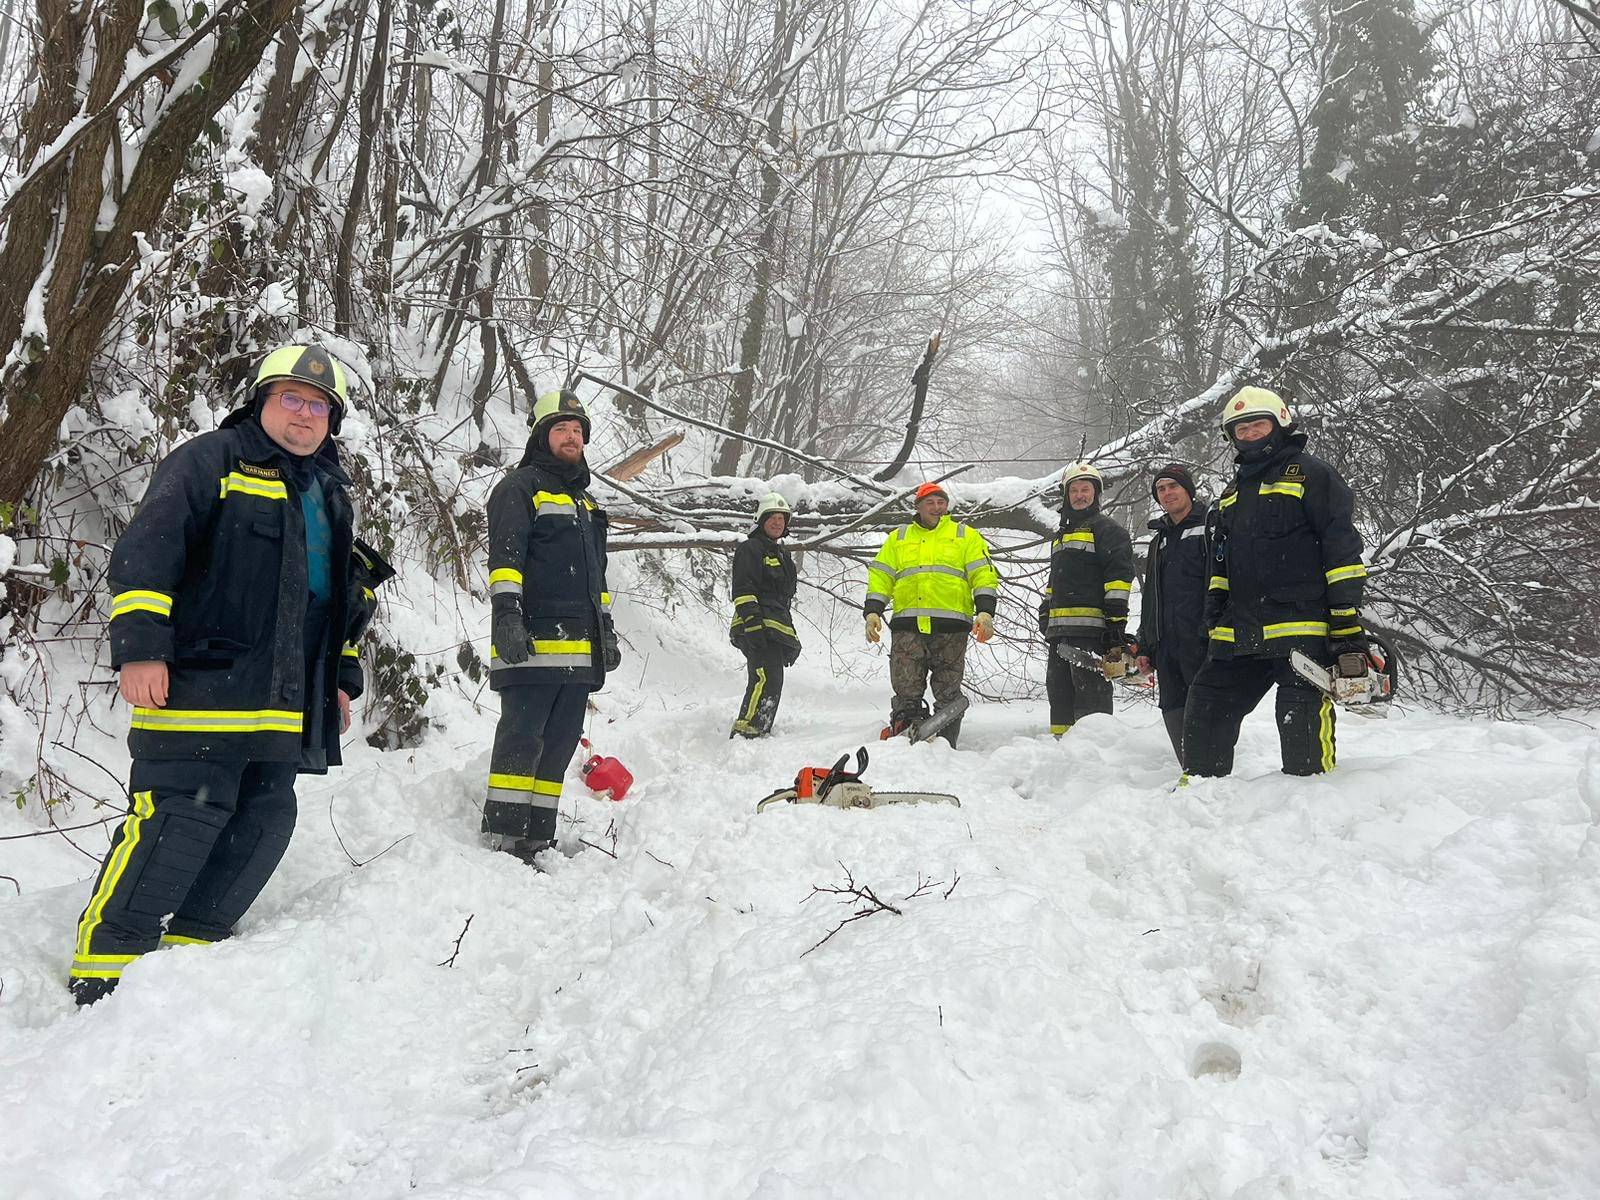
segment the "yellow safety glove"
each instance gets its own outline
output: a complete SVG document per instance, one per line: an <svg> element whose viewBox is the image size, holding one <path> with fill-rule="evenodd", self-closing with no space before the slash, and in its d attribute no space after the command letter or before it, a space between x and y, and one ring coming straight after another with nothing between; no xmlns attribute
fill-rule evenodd
<svg viewBox="0 0 1600 1200"><path fill-rule="evenodd" d="M982 612L976 615L974 623L974 633L979 643L986 643L991 639L994 633L994 619L992 613Z"/></svg>
<svg viewBox="0 0 1600 1200"><path fill-rule="evenodd" d="M883 623L881 615L875 612L866 615L866 640L870 643L876 643L880 641Z"/></svg>

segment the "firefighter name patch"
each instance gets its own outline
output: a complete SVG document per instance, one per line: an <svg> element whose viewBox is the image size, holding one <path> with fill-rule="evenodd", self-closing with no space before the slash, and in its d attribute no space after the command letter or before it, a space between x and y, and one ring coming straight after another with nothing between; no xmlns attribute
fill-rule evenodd
<svg viewBox="0 0 1600 1200"><path fill-rule="evenodd" d="M241 462L237 466L237 470L242 473L261 478L276 479L281 478L280 468L255 465Z"/></svg>

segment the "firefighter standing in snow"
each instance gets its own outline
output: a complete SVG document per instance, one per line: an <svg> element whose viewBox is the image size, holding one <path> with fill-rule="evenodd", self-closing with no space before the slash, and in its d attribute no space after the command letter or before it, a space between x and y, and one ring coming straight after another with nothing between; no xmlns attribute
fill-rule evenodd
<svg viewBox="0 0 1600 1200"><path fill-rule="evenodd" d="M1210 564L1205 531L1208 504L1198 498L1190 471L1174 462L1157 470L1152 483L1152 496L1164 514L1148 523L1153 532L1142 583L1138 665L1141 672L1155 671L1161 714L1175 753L1181 765L1185 705L1190 688L1206 658L1208 642L1205 609Z"/></svg>
<svg viewBox="0 0 1600 1200"><path fill-rule="evenodd" d="M1104 478L1094 466L1080 462L1069 465L1064 474L1061 525L1053 544L1049 582L1039 608L1038 622L1049 648L1046 678L1052 733L1059 737L1087 714L1112 712L1112 684L1097 664L1104 653L1123 651L1133 565L1132 542L1126 530L1099 510Z"/></svg>
<svg viewBox="0 0 1600 1200"><path fill-rule="evenodd" d="M869 566L864 609L868 642L880 641L884 609L892 604L890 674L894 695L890 716L890 730L897 732L929 715L923 695L930 682L938 709L960 698L968 633L974 631L979 642L987 642L993 633L999 579L981 533L948 517L949 496L939 484L924 483L915 491L915 520L891 533ZM957 742L961 721L957 719L941 733L953 747Z"/></svg>
<svg viewBox="0 0 1600 1200"><path fill-rule="evenodd" d="M533 410L531 432L522 461L495 486L488 503L489 577L493 612L489 686L500 694L501 708L490 763L482 830L500 838L498 847L528 862L555 840L556 816L567 767L580 739L588 696L620 662L606 582L607 518L586 491L591 478L583 453L592 428L586 411L574 392L564 390L540 395Z"/></svg>
<svg viewBox="0 0 1600 1200"><path fill-rule="evenodd" d="M797 661L801 648L790 611L796 591L797 571L788 550L779 544L787 532L791 509L783 496L773 491L763 499L757 511L755 527L735 552L731 582L734 609L730 637L747 661L747 686L731 733L752 739L770 733L781 698L785 668Z"/></svg>
<svg viewBox="0 0 1600 1200"><path fill-rule="evenodd" d="M1211 522L1211 563L1206 610L1210 655L1189 690L1184 731L1184 766L1191 776L1229 775L1242 720L1274 685L1284 772L1297 775L1322 774L1335 766L1335 713L1331 700L1292 670L1288 656L1296 648L1324 665L1349 648L1365 653L1367 645L1359 614L1365 578L1361 539L1353 525L1353 493L1332 466L1305 452L1306 435L1295 430L1289 408L1277 394L1259 387L1244 387L1226 402L1220 422L1235 449L1238 475L1219 500Z"/></svg>
<svg viewBox="0 0 1600 1200"><path fill-rule="evenodd" d="M134 517L112 551L110 643L122 695L132 708L130 811L117 830L79 923L70 986L79 1004L92 1003L115 987L127 963L163 943L210 943L227 937L271 876L288 845L296 819L296 772L322 773L340 762L338 739L363 682L355 642L372 611L372 587L390 572L371 552L353 562L352 512L333 442L348 398L343 369L321 346L286 346L268 354L259 367L249 404L227 416L218 430L192 438L162 460Z"/></svg>

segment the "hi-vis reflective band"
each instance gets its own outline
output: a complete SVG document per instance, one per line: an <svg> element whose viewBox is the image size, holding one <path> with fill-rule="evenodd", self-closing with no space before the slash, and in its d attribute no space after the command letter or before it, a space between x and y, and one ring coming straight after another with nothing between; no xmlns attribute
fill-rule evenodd
<svg viewBox="0 0 1600 1200"><path fill-rule="evenodd" d="M1263 626L1263 638L1270 639L1292 637L1326 637L1329 633L1329 623L1319 621L1302 621L1270 624Z"/></svg>
<svg viewBox="0 0 1600 1200"><path fill-rule="evenodd" d="M111 620L135 612L149 612L159 616L170 616L174 598L170 595L150 590L130 590L115 594L113 598Z"/></svg>
<svg viewBox="0 0 1600 1200"><path fill-rule="evenodd" d="M303 730L303 713L299 711L279 710L183 710L134 707L131 728L159 732L240 733L273 732L300 734Z"/></svg>
<svg viewBox="0 0 1600 1200"><path fill-rule="evenodd" d="M740 595L735 597L733 602L736 609L746 604L753 604L757 603L757 596L750 594Z"/></svg>
<svg viewBox="0 0 1600 1200"><path fill-rule="evenodd" d="M1233 492L1223 495L1219 502L1219 508L1225 508L1230 506L1238 501L1238 492Z"/></svg>
<svg viewBox="0 0 1600 1200"><path fill-rule="evenodd" d="M1228 576L1212 575L1209 580L1208 590L1231 590Z"/></svg>
<svg viewBox="0 0 1600 1200"><path fill-rule="evenodd" d="M600 602L602 611L609 612L612 607L612 595L607 591L602 591L600 595Z"/></svg>
<svg viewBox="0 0 1600 1200"><path fill-rule="evenodd" d="M1130 581L1112 580L1104 583L1103 587L1106 599L1110 599L1119 595L1126 595L1131 589Z"/></svg>
<svg viewBox="0 0 1600 1200"><path fill-rule="evenodd" d="M500 660L497 648L491 645L491 670L516 671L537 668L583 668L592 665L592 643L589 639L573 640L556 640L534 639L530 645L530 658L522 664L510 664Z"/></svg>
<svg viewBox="0 0 1600 1200"><path fill-rule="evenodd" d="M214 943L208 939L176 934L162 933L159 943L164 946L173 945L210 945Z"/></svg>
<svg viewBox="0 0 1600 1200"><path fill-rule="evenodd" d="M948 575L963 579L967 578L967 572L959 568L934 564L905 567L898 572L898 577L903 578L920 574L939 574Z"/></svg>
<svg viewBox="0 0 1600 1200"><path fill-rule="evenodd" d="M1336 753L1334 733L1333 703L1330 698L1323 696L1319 717L1319 741L1321 752L1321 767L1324 772L1330 771L1336 766Z"/></svg>
<svg viewBox="0 0 1600 1200"><path fill-rule="evenodd" d="M1263 627L1263 637L1268 640L1295 637L1327 637L1329 633L1329 623L1317 621L1303 621L1268 624ZM1212 641L1235 642L1235 631L1232 627L1217 626L1209 633Z"/></svg>
<svg viewBox="0 0 1600 1200"><path fill-rule="evenodd" d="M1073 726L1070 724L1052 724L1049 728L1050 733L1055 736L1060 737L1069 731Z"/></svg>
<svg viewBox="0 0 1600 1200"><path fill-rule="evenodd" d="M553 810L558 808L564 782L537 779L537 777L498 773L491 773L488 779L487 800Z"/></svg>
<svg viewBox="0 0 1600 1200"><path fill-rule="evenodd" d="M513 568L498 568L490 572L489 578L491 595L501 595L505 594L520 595L523 589L524 581L522 572Z"/></svg>
<svg viewBox="0 0 1600 1200"><path fill-rule="evenodd" d="M346 644L341 652L343 657L359 659L359 648L353 644Z"/></svg>
<svg viewBox="0 0 1600 1200"><path fill-rule="evenodd" d="M93 934L101 923L106 905L114 894L143 835L143 825L154 813L153 791L134 793L132 807L118 830L115 848L107 860L100 880L79 922L73 963L69 973L71 977L112 979L119 978L125 965L137 956L126 954L95 954L91 952Z"/></svg>
<svg viewBox="0 0 1600 1200"><path fill-rule="evenodd" d="M1304 487L1303 483L1281 480L1271 483L1262 483L1259 488L1259 495L1263 496L1272 495L1284 495L1300 499L1304 498Z"/></svg>
<svg viewBox="0 0 1600 1200"><path fill-rule="evenodd" d="M1095 538L1092 531L1084 530L1064 534L1056 539L1055 545L1069 551L1077 551L1090 552L1095 549Z"/></svg>
<svg viewBox="0 0 1600 1200"><path fill-rule="evenodd" d="M1367 577L1367 570L1364 564L1357 563L1352 565L1338 567L1325 571L1326 582L1330 585L1346 580L1363 578Z"/></svg>
<svg viewBox="0 0 1600 1200"><path fill-rule="evenodd" d="M797 634L793 627L771 618L766 618L760 623L766 628L797 639Z"/></svg>
<svg viewBox="0 0 1600 1200"><path fill-rule="evenodd" d="M1048 627L1104 628L1107 622L1103 609L1091 607L1064 607L1048 609Z"/></svg>
<svg viewBox="0 0 1600 1200"><path fill-rule="evenodd" d="M757 667L755 673L755 684L751 692L750 698L745 710L737 720L736 725L742 726L746 731L753 731L752 722L766 687L767 675L765 667Z"/></svg>
<svg viewBox="0 0 1600 1200"><path fill-rule="evenodd" d="M288 493L285 483L281 480L271 480L256 478L243 474L238 471L233 471L220 479L220 498L225 498L232 494L246 495L286 501Z"/></svg>
<svg viewBox="0 0 1600 1200"><path fill-rule="evenodd" d="M532 495L537 517L551 515L576 517L577 503L571 496L546 491L540 491Z"/></svg>
<svg viewBox="0 0 1600 1200"><path fill-rule="evenodd" d="M910 617L916 617L920 619L939 618L953 619L965 622L970 620L972 614L966 611L940 608L926 607L916 608L896 609L895 618ZM929 629L922 629L921 632L929 632Z"/></svg>

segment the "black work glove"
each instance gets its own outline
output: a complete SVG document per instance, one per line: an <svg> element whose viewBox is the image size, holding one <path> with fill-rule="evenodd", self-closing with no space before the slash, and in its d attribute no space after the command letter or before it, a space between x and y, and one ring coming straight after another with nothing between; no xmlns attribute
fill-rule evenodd
<svg viewBox="0 0 1600 1200"><path fill-rule="evenodd" d="M619 642L614 630L607 628L602 635L602 651L604 667L608 673L616 671L620 664L622 657Z"/></svg>
<svg viewBox="0 0 1600 1200"><path fill-rule="evenodd" d="M785 646L784 659L784 664L787 668L793 666L800 656L802 648L798 645L791 644Z"/></svg>
<svg viewBox="0 0 1600 1200"><path fill-rule="evenodd" d="M513 610L496 615L492 622L493 645L498 658L504 663L515 665L525 663L529 657L529 635L520 612Z"/></svg>

